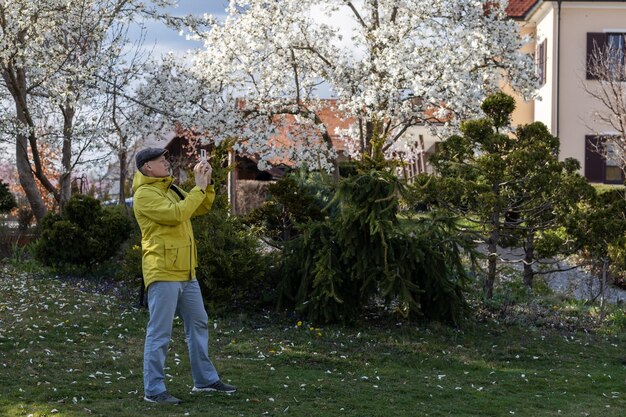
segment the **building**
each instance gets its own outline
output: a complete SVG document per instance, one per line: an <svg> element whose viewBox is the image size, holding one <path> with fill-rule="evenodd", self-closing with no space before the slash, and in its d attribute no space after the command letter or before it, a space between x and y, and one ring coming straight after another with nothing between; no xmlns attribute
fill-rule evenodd
<svg viewBox="0 0 626 417"><path fill-rule="evenodd" d="M626 31L626 1L576 1L510 0L507 9L508 16L518 21L522 35L531 35L532 41L525 50L534 54L537 74L541 84L537 93L542 99L529 102L520 101L512 119L514 125L530 123L536 121L543 122L561 141L561 158L573 157L581 163L582 172L589 181L603 183L624 183L623 173L618 161L598 153L596 145L602 136L617 134L609 125L599 122L593 112L604 111L601 104L586 91L598 82L589 72L589 58L595 46L615 40L622 64L624 60L624 35Z"/></svg>

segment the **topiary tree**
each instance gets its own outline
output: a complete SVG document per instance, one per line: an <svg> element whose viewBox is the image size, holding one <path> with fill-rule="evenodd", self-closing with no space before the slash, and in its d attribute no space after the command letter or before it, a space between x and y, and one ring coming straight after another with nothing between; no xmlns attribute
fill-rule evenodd
<svg viewBox="0 0 626 417"><path fill-rule="evenodd" d="M99 200L85 195L74 195L66 205L62 214L50 213L43 218L40 227L40 235L34 246L34 252L36 259L45 265L59 267L70 266L91 267L111 258L128 238L131 231L131 223L123 208L111 207L103 207Z"/></svg>
<svg viewBox="0 0 626 417"><path fill-rule="evenodd" d="M589 187L585 180L577 173L579 166L576 160L558 161L559 140L551 135L546 127L539 122L519 127L513 133L510 124L510 116L515 107L514 99L503 93L497 93L487 98L481 107L485 115L482 119L466 121L461 124L461 135L453 135L441 144L441 148L431 160L437 174L436 186L432 187L438 206L464 217L475 225L474 229L487 247L488 269L483 286L485 298L491 298L497 273L498 245L520 244L526 251L525 262L525 284L531 286L534 273L532 267L535 257L535 239L541 232L558 226L563 217L575 204L580 197L589 193Z"/></svg>
<svg viewBox="0 0 626 417"><path fill-rule="evenodd" d="M580 164L571 157L563 161L558 160L559 148L559 140L550 134L546 126L540 122L517 127L515 135L515 145L507 159L508 164L504 177L517 179L508 184L507 190L513 198L515 205L505 213L505 231L516 240L516 243L524 249L523 268L523 280L525 285L531 289L536 272L533 266L540 259L567 256L577 249L577 245L564 245L549 251L544 247L537 246L537 242L545 232L560 228L581 201L588 201L593 195L593 188L584 177L579 174Z"/></svg>

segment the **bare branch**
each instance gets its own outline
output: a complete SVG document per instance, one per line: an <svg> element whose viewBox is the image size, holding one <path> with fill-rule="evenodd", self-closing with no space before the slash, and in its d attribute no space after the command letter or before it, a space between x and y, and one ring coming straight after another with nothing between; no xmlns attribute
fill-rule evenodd
<svg viewBox="0 0 626 417"><path fill-rule="evenodd" d="M624 60L624 49L609 45L602 47L595 44L588 62L587 72L591 79L582 82L585 92L598 103L599 107L592 115L593 120L600 125L605 126L616 133L612 134L596 132L600 139L597 144L591 144L592 149L607 160L612 159L618 162L622 172L626 172L626 66ZM622 39L621 45L623 46L626 39Z"/></svg>
<svg viewBox="0 0 626 417"><path fill-rule="evenodd" d="M367 26L365 22L351 1L346 1L346 4L352 11L360 25L364 28L368 27Z"/></svg>

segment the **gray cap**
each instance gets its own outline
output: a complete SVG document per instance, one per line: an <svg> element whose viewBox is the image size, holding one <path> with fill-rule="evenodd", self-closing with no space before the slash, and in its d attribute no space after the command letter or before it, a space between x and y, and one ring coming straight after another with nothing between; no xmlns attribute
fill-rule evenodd
<svg viewBox="0 0 626 417"><path fill-rule="evenodd" d="M145 148L138 152L135 157L136 165L138 169L142 167L146 162L153 160L169 152L163 148Z"/></svg>

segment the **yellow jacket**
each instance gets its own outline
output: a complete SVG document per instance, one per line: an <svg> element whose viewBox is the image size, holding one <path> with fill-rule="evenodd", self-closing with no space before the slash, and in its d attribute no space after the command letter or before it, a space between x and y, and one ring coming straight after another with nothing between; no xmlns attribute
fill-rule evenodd
<svg viewBox="0 0 626 417"><path fill-rule="evenodd" d="M178 189L184 197L182 200L172 188L173 177L158 178L145 176L140 172L136 172L133 181L133 209L142 234L142 268L144 283L146 288L152 283L158 281L185 281L195 278L195 269L197 265L197 248L190 219L194 216L205 214L211 209L215 196L215 190L210 184L204 192L197 186L191 189L189 193Z"/></svg>

